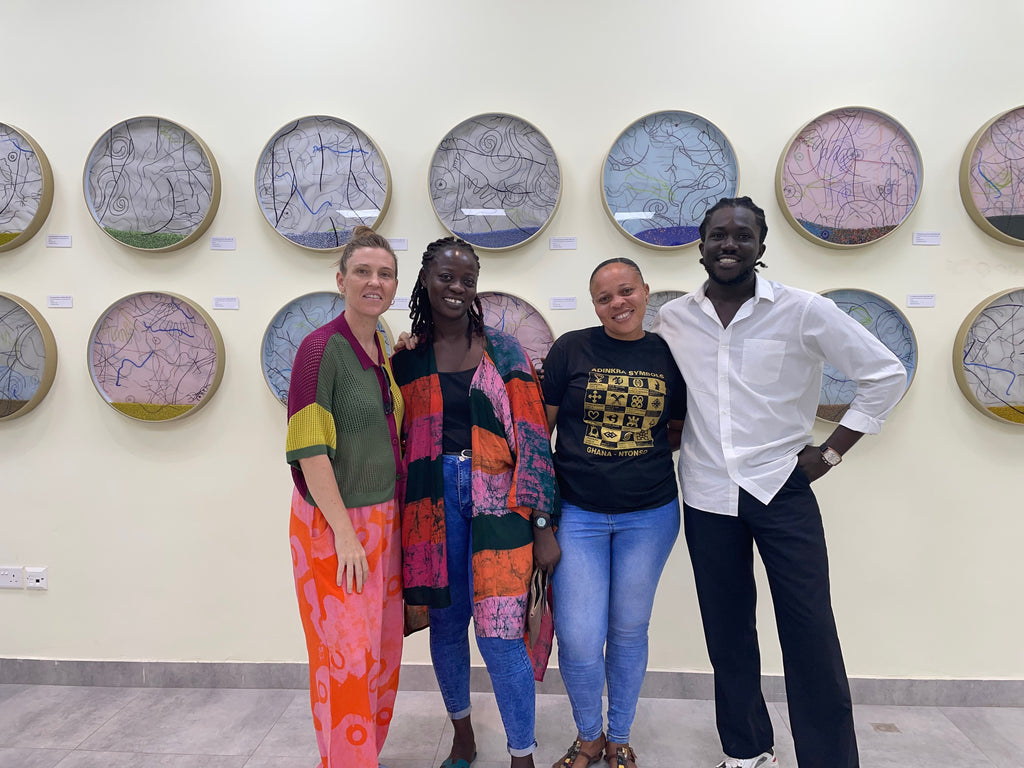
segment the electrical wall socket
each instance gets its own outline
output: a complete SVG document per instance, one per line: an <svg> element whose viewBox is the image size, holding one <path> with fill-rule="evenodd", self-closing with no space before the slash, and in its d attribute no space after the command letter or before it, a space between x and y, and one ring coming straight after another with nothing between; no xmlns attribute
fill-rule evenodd
<svg viewBox="0 0 1024 768"><path fill-rule="evenodd" d="M48 582L47 567L25 567L24 574L26 588L30 590L48 590Z"/></svg>
<svg viewBox="0 0 1024 768"><path fill-rule="evenodd" d="M24 587L22 566L0 566L0 589L20 589Z"/></svg>

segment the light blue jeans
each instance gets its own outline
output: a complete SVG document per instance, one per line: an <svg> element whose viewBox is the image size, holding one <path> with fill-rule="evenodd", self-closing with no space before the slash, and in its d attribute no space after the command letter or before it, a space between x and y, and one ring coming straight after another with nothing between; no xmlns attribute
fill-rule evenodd
<svg viewBox="0 0 1024 768"><path fill-rule="evenodd" d="M443 457L444 475L444 496L448 575L452 604L447 609L430 609L430 650L434 670L449 717L454 720L470 715L470 654L468 629L473 610L471 519L472 513L471 482L471 460L447 455ZM508 751L513 756L525 756L535 752L535 686L532 666L523 640L476 636L477 644L489 673L497 704L506 733Z"/></svg>
<svg viewBox="0 0 1024 768"><path fill-rule="evenodd" d="M580 739L596 740L602 731L602 692L607 681L608 697L608 741L627 744L645 674L648 656L648 628L658 581L679 532L680 514L678 499L661 507L618 514L591 512L562 501L560 524L556 534L563 555L553 575L555 629L557 638L559 670L569 697Z"/></svg>

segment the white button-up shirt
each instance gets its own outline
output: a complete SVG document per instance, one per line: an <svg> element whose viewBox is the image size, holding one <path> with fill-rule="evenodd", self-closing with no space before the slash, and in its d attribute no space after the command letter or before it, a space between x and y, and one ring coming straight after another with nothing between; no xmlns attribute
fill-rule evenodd
<svg viewBox="0 0 1024 768"><path fill-rule="evenodd" d="M812 442L811 430L819 401L823 363L828 362L858 384L855 398L840 423L857 432L875 434L906 389L906 372L899 359L868 331L825 297L757 277L755 295L742 306L725 329L705 291L706 285L663 306L652 329L667 341L686 383L688 400L678 470L684 502L707 512L737 516L740 487L765 504L771 501L794 469L799 451Z"/></svg>

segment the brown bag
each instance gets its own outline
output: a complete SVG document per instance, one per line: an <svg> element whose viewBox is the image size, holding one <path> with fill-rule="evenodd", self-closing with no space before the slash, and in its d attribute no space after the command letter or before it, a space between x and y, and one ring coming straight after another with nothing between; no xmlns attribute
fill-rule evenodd
<svg viewBox="0 0 1024 768"><path fill-rule="evenodd" d="M552 591L548 575L539 568L535 568L531 577L527 610L527 645L536 681L543 681L553 644L554 630L552 609L553 603Z"/></svg>

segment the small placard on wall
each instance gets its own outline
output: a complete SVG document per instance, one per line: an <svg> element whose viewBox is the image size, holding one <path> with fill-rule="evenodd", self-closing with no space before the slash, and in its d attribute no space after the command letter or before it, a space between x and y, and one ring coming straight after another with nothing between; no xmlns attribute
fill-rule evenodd
<svg viewBox="0 0 1024 768"><path fill-rule="evenodd" d="M573 236L563 236L561 237L550 237L549 242L549 250L577 250L577 237Z"/></svg>
<svg viewBox="0 0 1024 768"><path fill-rule="evenodd" d="M928 307L932 308L936 306L936 294L907 294L906 305L909 308L913 308Z"/></svg>
<svg viewBox="0 0 1024 768"><path fill-rule="evenodd" d="M215 236L210 238L210 249L217 251L231 251L236 250L236 238L232 236Z"/></svg>
<svg viewBox="0 0 1024 768"><path fill-rule="evenodd" d="M215 310L239 310L239 298L231 296L213 296L212 308Z"/></svg>
<svg viewBox="0 0 1024 768"><path fill-rule="evenodd" d="M47 295L47 308L73 308L73 295Z"/></svg>
<svg viewBox="0 0 1024 768"><path fill-rule="evenodd" d="M396 310L408 310L409 308L410 297L402 297L396 296L393 301L389 309Z"/></svg>
<svg viewBox="0 0 1024 768"><path fill-rule="evenodd" d="M928 246L936 246L941 245L941 232L931 231L915 231L913 234L913 245Z"/></svg>
<svg viewBox="0 0 1024 768"><path fill-rule="evenodd" d="M47 235L46 240L46 247L51 248L72 248L72 235Z"/></svg>
<svg viewBox="0 0 1024 768"><path fill-rule="evenodd" d="M388 241L394 251L407 251L409 247L408 242L408 238L388 238Z"/></svg>
<svg viewBox="0 0 1024 768"><path fill-rule="evenodd" d="M569 296L567 297L551 297L549 300L549 308L553 310L573 310L577 308L577 297L573 296Z"/></svg>

